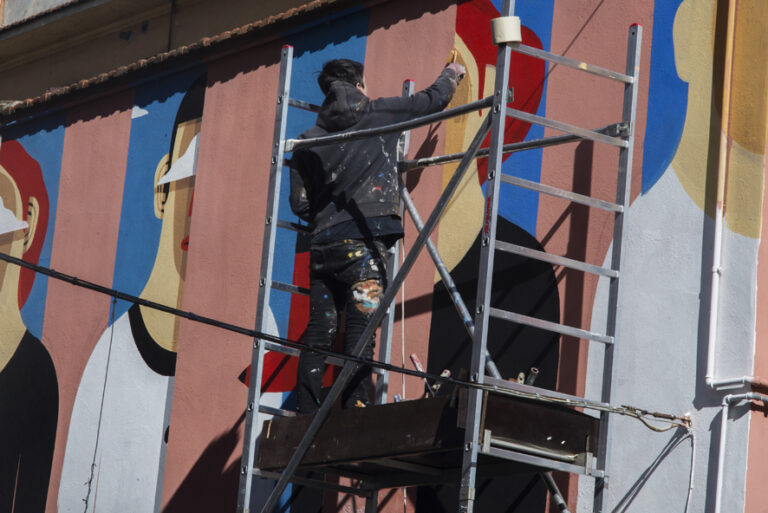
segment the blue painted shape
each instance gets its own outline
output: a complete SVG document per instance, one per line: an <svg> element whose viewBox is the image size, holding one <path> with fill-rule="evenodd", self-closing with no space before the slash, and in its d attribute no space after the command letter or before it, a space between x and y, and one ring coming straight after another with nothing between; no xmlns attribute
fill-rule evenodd
<svg viewBox="0 0 768 513"><path fill-rule="evenodd" d="M17 140L32 158L38 162L41 168L49 202L49 219L44 241L38 264L44 267L50 267L53 233L55 225L65 126L65 113L58 113L33 122L11 127L3 132L4 140ZM46 296L47 292L48 276L36 274L29 297L21 310L22 318L28 330L37 338L41 338Z"/></svg>
<svg viewBox="0 0 768 513"><path fill-rule="evenodd" d="M642 192L646 193L654 185L669 166L677 150L681 139L686 116L688 92L688 84L680 79L677 73L674 55L673 26L675 16L682 0L655 1L654 15L646 128L643 151Z"/></svg>
<svg viewBox="0 0 768 513"><path fill-rule="evenodd" d="M201 67L164 77L137 88L134 94L134 105L146 111L146 115L132 119L123 196L113 283L114 289L136 296L140 295L148 279L155 260L160 235L161 221L155 216L153 190L155 170L162 157L169 152L174 122L178 108L187 89L206 70ZM132 305L124 301L119 301L111 321L117 318Z"/></svg>
<svg viewBox="0 0 768 513"><path fill-rule="evenodd" d="M321 105L324 97L316 81L323 64L327 61L337 58L347 58L362 62L365 58L365 49L369 20L368 10L356 10L350 11L303 26L285 35L287 44L294 46L294 54L290 97ZM286 230L278 230L276 241L274 279L289 283L293 280L296 234ZM276 292L271 295L270 303L280 334L285 336L288 326L291 294ZM299 109L291 108L288 115L286 137L294 138L315 124L316 115ZM284 169L280 191L279 218L298 222L298 218L291 212L288 200L290 185L287 167ZM332 30L328 27L332 20Z"/></svg>
<svg viewBox="0 0 768 513"><path fill-rule="evenodd" d="M536 192L502 183L499 201L499 215L519 226L535 237L538 213L539 196ZM534 32L541 41L544 49L550 49L554 3L554 0L518 0L515 4L515 15L520 17L523 24ZM502 169L505 173L536 182L541 181L542 149L536 149L511 154L504 162ZM544 136L544 128L533 124L524 140L538 139ZM546 82L536 114L545 117L546 96ZM497 9L501 10L501 0L492 0Z"/></svg>

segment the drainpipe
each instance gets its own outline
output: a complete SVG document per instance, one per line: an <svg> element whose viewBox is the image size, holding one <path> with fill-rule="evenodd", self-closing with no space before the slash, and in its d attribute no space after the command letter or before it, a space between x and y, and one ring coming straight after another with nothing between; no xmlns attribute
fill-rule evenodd
<svg viewBox="0 0 768 513"><path fill-rule="evenodd" d="M768 404L768 396L752 392L748 393L733 395L729 394L724 397L722 403L722 411L720 437L718 456L718 462L716 478L715 513L721 513L722 502L723 475L727 435L726 437L730 407L744 400L753 401L762 401L764 405Z"/></svg>
<svg viewBox="0 0 768 513"><path fill-rule="evenodd" d="M722 379L716 379L716 345L717 339L721 274L722 276L722 254L723 226L726 190L728 171L727 167L728 157L728 142L729 126L735 27L736 0L729 0L724 70L721 128L719 150L715 213L714 219L715 223L713 240L712 271L710 296L707 368L705 379L706 385L715 390L750 385L756 388L768 390L768 380L753 376L746 376Z"/></svg>

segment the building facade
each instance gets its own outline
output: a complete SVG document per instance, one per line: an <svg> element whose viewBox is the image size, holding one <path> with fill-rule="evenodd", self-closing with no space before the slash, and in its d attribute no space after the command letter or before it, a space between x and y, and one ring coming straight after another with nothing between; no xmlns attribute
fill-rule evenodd
<svg viewBox="0 0 768 513"><path fill-rule="evenodd" d="M61 273L123 293L246 328L254 323L281 46L294 46L292 97L321 104L316 78L323 62L340 56L364 62L369 96L399 96L403 79L414 79L417 90L431 84L454 51L468 71L451 104L464 104L491 94L497 53L488 28L500 9L500 0L316 0L312 1L96 0L31 2L3 1L0 34L0 252L9 259L0 260L0 512L105 511L235 511L252 340L246 336L124 301L61 279ZM633 418L617 416L613 422L606 512L762 512L768 497L762 479L768 446L766 405L745 393L767 393L768 358L764 207L768 105L768 4L763 0L516 0L525 44L623 72L630 24L643 25L640 88L616 355L612 403L691 418L691 427L657 432ZM499 239L600 265L611 259L613 216L502 184ZM498 256L495 298L506 309L594 331L604 330L608 282L557 266ZM432 373L468 365L467 337L426 254L408 277L398 304L391 361L404 363L416 352ZM491 352L505 378L539 367L538 386L599 399L603 350L600 345L499 321L492 329ZM515 108L592 129L616 122L621 116L621 89L592 76L515 53L510 76ZM617 152L585 142L508 155L503 172L611 201L615 197ZM442 218L433 239L460 289L473 301L484 206L485 162L479 160ZM479 511L557 511L536 474L494 479L479 486ZM440 155L465 149L483 118L474 114L413 131L410 156ZM446 486L381 491L379 511L454 511L457 488ZM307 299L275 292L270 307L274 334L301 341L308 316ZM270 353L262 386L271 404L292 408L296 361ZM293 487L283 497L289 511L363 511L360 500ZM280 234L276 272L282 281L307 286L308 251L295 235ZM409 173L405 178L420 211L429 212L455 168L447 165ZM592 512L593 478L557 475L571 511ZM557 133L509 118L504 142L512 143ZM423 381L391 375L390 390L407 400L422 396ZM313 114L291 114L287 136L294 137L314 123ZM416 228L406 220L405 250L416 240ZM47 274L17 265L14 258L51 271ZM273 484L263 481L257 494L263 499ZM293 216L284 200L280 217Z"/></svg>

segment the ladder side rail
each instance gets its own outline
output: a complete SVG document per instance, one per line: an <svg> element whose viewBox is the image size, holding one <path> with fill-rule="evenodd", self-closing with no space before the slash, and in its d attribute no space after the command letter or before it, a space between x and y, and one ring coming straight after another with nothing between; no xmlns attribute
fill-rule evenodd
<svg viewBox="0 0 768 513"><path fill-rule="evenodd" d="M434 229L449 201L453 196L482 142L487 135L490 127L490 117L486 117L471 144L467 153L443 191L425 225L410 250L393 282L384 295L377 310L372 317L352 351L352 356L360 357L368 340L372 336L398 291L405 277L409 273L428 237ZM355 369L353 362L347 361L320 408L316 413L305 434L288 463L261 513L272 513L282 492L315 438L320 428L330 412L334 402L340 394L342 389L350 379Z"/></svg>
<svg viewBox="0 0 768 513"><path fill-rule="evenodd" d="M379 361L390 364L392 349L392 336L394 332L395 310L395 301L388 307L386 316L382 322L379 352ZM380 370L377 377L374 394L376 404L383 404L387 402L387 398L389 382L389 371ZM387 284L392 283L392 279L397 273L399 265L399 256L402 243L399 239L392 248L388 257L387 276ZM405 131L399 136L396 161L404 159L409 149L410 141L410 131ZM401 95L407 97L414 94L415 86L413 80L405 80L402 85ZM400 208L400 216L402 220L403 208L401 203Z"/></svg>
<svg viewBox="0 0 768 513"><path fill-rule="evenodd" d="M506 154L533 149L537 149L584 140L583 137L571 134L547 137L514 143L508 143L503 146L503 153ZM458 162L463 157L464 153L461 152L439 156L425 157L412 160L404 160L398 163L398 168L401 173L414 169L454 162ZM622 124L618 123L614 123L604 127L592 130L595 132L613 136L621 134ZM488 148L481 148L477 154L478 158L487 156L489 151Z"/></svg>
<svg viewBox="0 0 768 513"><path fill-rule="evenodd" d="M569 58L562 55L556 54L540 49L520 44L512 44L512 50L518 53L534 57L575 69L581 71L617 81L631 84L636 79L633 75L618 72L578 60Z"/></svg>
<svg viewBox="0 0 768 513"><path fill-rule="evenodd" d="M400 132L427 125L435 122L491 107L494 97L489 97L457 107L405 121L387 125L354 131L344 132L332 135L305 139L289 139L285 141L285 152L303 148L331 144L339 142L360 139L395 132Z"/></svg>
<svg viewBox="0 0 768 513"><path fill-rule="evenodd" d="M617 187L617 202L625 207L623 212L615 213L612 259L611 267L620 271L622 255L625 249L624 227L629 207L631 188L631 176L636 129L636 120L641 47L642 41L642 25L634 24L629 28L626 71L635 78L634 82L625 85L623 105L623 120L629 127L628 146L620 151ZM621 316L621 307L619 303L621 288L621 278L611 279L609 291L608 306L607 333L615 337ZM598 451L598 468L608 472L610 443L611 439L609 414L603 413L601 417ZM616 357L616 343L605 347L603 378L601 400L607 403L611 402L613 374L613 363ZM605 506L607 481L605 478L595 481L595 506L594 510L598 513L602 512Z"/></svg>
<svg viewBox="0 0 768 513"><path fill-rule="evenodd" d="M498 209L498 196L500 192L500 178L503 160L504 130L510 97L508 88L511 53L510 45L502 43L497 48L496 74L493 94L494 104L489 114L491 121L491 130L487 171L484 222L481 235L480 260L476 301L475 324L470 370L470 382L484 384L484 362L486 358L489 317ZM478 389L466 389L467 405L464 422L465 430L459 496L459 513L473 513L475 500L478 456L481 443L481 427L482 391ZM514 0L504 0L500 12L502 16L512 16L514 12Z"/></svg>
<svg viewBox="0 0 768 513"><path fill-rule="evenodd" d="M288 98L290 91L293 51L291 46L285 45L281 51L281 59L272 152L269 176L269 183L259 282L257 310L255 325L257 331L266 332L273 266L277 223L279 200L279 196L283 159L283 145L281 141L285 138L287 119ZM265 342L255 337L251 361L251 372L246 410L246 417L243 438L243 449L237 507L238 512L249 513L252 494L256 453L261 427L261 416L259 411Z"/></svg>

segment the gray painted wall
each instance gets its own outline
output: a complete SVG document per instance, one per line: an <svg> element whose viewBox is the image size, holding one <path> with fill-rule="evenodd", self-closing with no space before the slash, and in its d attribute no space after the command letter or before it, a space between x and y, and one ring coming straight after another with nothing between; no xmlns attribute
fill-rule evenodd
<svg viewBox="0 0 768 513"><path fill-rule="evenodd" d="M690 434L683 429L657 433L630 417L613 416L607 512L685 512L690 480L693 476L690 512L714 512L715 484L720 435L722 396L740 391L713 392L705 385L713 223L685 192L671 167L651 190L634 201L628 215L621 321L617 338L612 405L627 404L648 410L691 415L695 440L693 471L691 475L692 444ZM721 379L752 374L755 330L755 291L758 241L725 230L724 237L716 377ZM739 512L744 510L747 452L750 413L747 404L732 408L729 422L724 477L723 512ZM600 396L603 347L593 343L589 353L587 395L593 399ZM592 330L605 330L604 323L608 281L599 285L594 307ZM592 478L580 478L579 513L592 512Z"/></svg>
<svg viewBox="0 0 768 513"><path fill-rule="evenodd" d="M73 0L5 0L2 24L9 25L25 19L43 11L71 2Z"/></svg>

